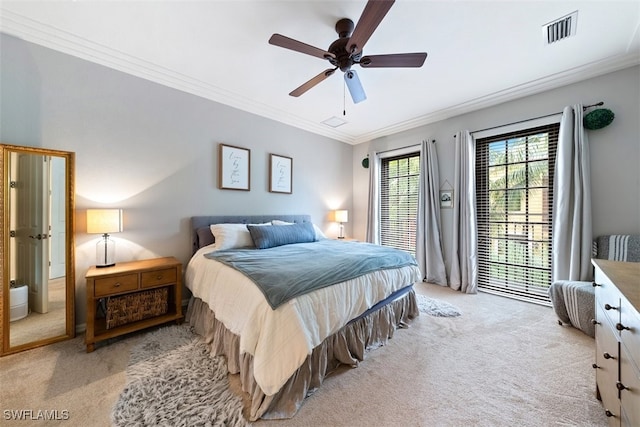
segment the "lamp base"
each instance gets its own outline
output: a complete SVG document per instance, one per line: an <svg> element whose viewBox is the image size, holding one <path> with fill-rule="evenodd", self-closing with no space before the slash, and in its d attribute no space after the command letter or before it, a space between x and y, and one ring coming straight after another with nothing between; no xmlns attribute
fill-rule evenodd
<svg viewBox="0 0 640 427"><path fill-rule="evenodd" d="M114 262L113 264L103 265L96 265L96 268L101 268L112 267L116 265Z"/></svg>
<svg viewBox="0 0 640 427"><path fill-rule="evenodd" d="M115 265L115 242L109 239L109 235L105 233L102 240L99 241L96 246L96 268L102 268L111 267Z"/></svg>

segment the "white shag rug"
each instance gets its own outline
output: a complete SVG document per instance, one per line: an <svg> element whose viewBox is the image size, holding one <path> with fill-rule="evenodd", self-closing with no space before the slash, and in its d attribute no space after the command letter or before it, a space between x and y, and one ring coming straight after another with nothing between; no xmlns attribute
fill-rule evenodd
<svg viewBox="0 0 640 427"><path fill-rule="evenodd" d="M456 317L462 314L460 310L452 304L416 293L417 301L420 312L437 317Z"/></svg>
<svg viewBox="0 0 640 427"><path fill-rule="evenodd" d="M209 351L202 338L191 332L190 326L185 325L162 328L147 335L132 351L127 371L127 383L112 411L112 421L114 426L190 426L231 426L238 427L250 425L242 415L243 406L242 399L230 391L225 358L221 356L211 357Z"/></svg>

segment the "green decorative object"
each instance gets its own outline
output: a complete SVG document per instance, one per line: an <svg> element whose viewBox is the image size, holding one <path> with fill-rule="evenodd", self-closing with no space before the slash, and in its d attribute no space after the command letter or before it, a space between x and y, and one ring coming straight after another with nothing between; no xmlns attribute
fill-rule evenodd
<svg viewBox="0 0 640 427"><path fill-rule="evenodd" d="M584 127L590 130L595 130L603 128L609 125L614 119L614 114L611 110L607 109L595 109L584 116L583 121Z"/></svg>
<svg viewBox="0 0 640 427"><path fill-rule="evenodd" d="M369 158L367 157L362 160L362 164L363 168L369 168Z"/></svg>

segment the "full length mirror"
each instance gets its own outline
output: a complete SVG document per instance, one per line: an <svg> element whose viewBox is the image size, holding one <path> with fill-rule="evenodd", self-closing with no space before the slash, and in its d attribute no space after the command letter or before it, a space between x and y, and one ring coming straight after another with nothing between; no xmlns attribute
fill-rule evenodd
<svg viewBox="0 0 640 427"><path fill-rule="evenodd" d="M74 245L73 241L74 219L74 153L55 150L0 144L0 174L2 178L0 189L2 196L0 213L2 226L0 232L1 243L0 252L2 267L0 274L1 283L0 294L0 332L2 336L2 346L0 354L5 355L70 338L75 335L74 304Z"/></svg>

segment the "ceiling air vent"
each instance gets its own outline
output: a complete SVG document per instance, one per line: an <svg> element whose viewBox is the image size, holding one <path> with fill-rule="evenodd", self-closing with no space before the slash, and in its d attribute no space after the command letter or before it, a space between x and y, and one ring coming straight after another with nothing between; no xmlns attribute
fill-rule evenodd
<svg viewBox="0 0 640 427"><path fill-rule="evenodd" d="M348 122L340 118L334 116L332 117L327 119L322 122L324 124L331 127L336 128Z"/></svg>
<svg viewBox="0 0 640 427"><path fill-rule="evenodd" d="M543 34L548 45L558 41L565 39L576 34L578 11L574 11L574 12L561 18L548 23L543 26Z"/></svg>

